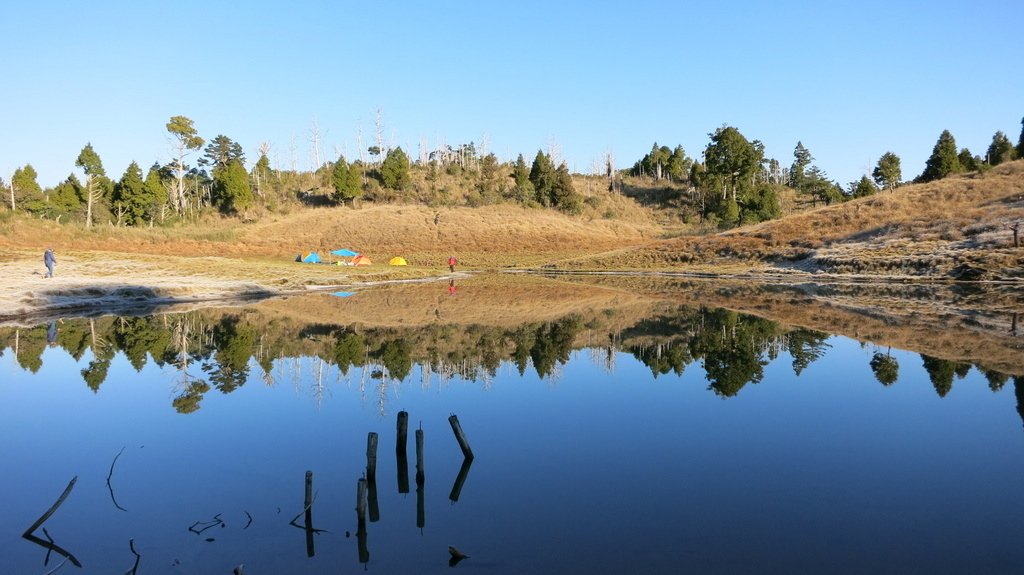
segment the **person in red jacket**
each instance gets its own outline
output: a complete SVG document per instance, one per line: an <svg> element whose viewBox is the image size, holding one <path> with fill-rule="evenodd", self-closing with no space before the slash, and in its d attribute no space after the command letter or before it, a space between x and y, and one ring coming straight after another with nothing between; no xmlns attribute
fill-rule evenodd
<svg viewBox="0 0 1024 575"><path fill-rule="evenodd" d="M454 269L457 263L457 259L453 256L448 257L448 263L450 270L450 272L454 272Z"/></svg>

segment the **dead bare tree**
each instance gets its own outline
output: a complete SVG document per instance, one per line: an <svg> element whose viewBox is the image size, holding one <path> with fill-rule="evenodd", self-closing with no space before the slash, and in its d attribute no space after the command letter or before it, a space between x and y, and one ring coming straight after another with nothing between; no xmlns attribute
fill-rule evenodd
<svg viewBox="0 0 1024 575"><path fill-rule="evenodd" d="M1011 224L1006 225L1007 229L1011 230L1013 235L1013 242L1014 248L1020 248L1019 234L1022 222L1019 220Z"/></svg>
<svg viewBox="0 0 1024 575"><path fill-rule="evenodd" d="M383 124L382 110L378 108L375 116L376 146L378 150L377 158L378 165L382 161L382 157L385 153L384 125Z"/></svg>
<svg viewBox="0 0 1024 575"><path fill-rule="evenodd" d="M15 192L14 178L12 173L10 180L9 188L10 194L10 200L11 212L16 211Z"/></svg>
<svg viewBox="0 0 1024 575"><path fill-rule="evenodd" d="M322 136L317 121L314 115L311 127L309 131L309 141L311 145L311 150L310 150L312 165L311 171L314 172L318 170L322 165L320 148Z"/></svg>

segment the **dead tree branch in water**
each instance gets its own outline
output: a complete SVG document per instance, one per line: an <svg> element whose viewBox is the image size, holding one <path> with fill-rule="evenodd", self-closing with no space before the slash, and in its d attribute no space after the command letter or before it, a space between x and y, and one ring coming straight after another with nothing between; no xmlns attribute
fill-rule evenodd
<svg viewBox="0 0 1024 575"><path fill-rule="evenodd" d="M115 465L119 457L124 453L125 447L124 446L114 458L111 465L106 482L112 501L117 509L127 512L128 510L119 505L115 498L113 489L111 484L111 480Z"/></svg>
<svg viewBox="0 0 1024 575"><path fill-rule="evenodd" d="M133 566L130 570L126 572L126 575L137 575L137 569L139 565L141 559L141 555L137 553L134 547L134 540L130 538L129 542L130 550L136 556L135 562Z"/></svg>
<svg viewBox="0 0 1024 575"><path fill-rule="evenodd" d="M47 549L47 550L56 552L72 562L77 568L82 566L78 559L69 552L58 545L50 537L50 541L46 541L34 535L35 530L51 517L67 498L77 481L76 475L68 484L63 492L51 507L24 532L22 537ZM49 535L44 529L44 533L49 539Z"/></svg>

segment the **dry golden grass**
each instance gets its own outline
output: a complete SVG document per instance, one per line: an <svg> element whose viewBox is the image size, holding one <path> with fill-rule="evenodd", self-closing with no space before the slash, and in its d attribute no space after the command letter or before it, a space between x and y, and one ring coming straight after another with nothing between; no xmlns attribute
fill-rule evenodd
<svg viewBox="0 0 1024 575"><path fill-rule="evenodd" d="M1024 160L998 166L983 174L956 176L927 184L903 186L894 192L815 209L781 219L705 237L685 237L662 241L624 251L562 263L562 267L573 269L620 269L625 268L714 270L729 269L822 272L848 274L943 277L958 265L967 264L984 271L989 279L1024 280L1024 249L1013 249L1009 224L1024 221Z"/></svg>

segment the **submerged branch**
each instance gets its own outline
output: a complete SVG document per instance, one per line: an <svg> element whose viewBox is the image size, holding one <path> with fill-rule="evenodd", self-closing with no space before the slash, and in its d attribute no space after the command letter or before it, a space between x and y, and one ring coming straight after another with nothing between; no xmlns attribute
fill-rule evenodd
<svg viewBox="0 0 1024 575"><path fill-rule="evenodd" d="M48 510L38 519L23 533L22 537L48 550L48 557L50 551L56 552L72 562L77 568L82 566L78 559L72 554L55 543L44 527L43 531L49 541L44 540L34 535L35 530L51 517L67 498L77 481L76 475L68 484L60 496Z"/></svg>
<svg viewBox="0 0 1024 575"><path fill-rule="evenodd" d="M108 475L106 483L113 503L117 509L127 512L127 509L120 506L116 500L113 489L111 484L111 480L115 465L119 457L124 453L125 447L123 447L120 451L114 458L111 465Z"/></svg>

